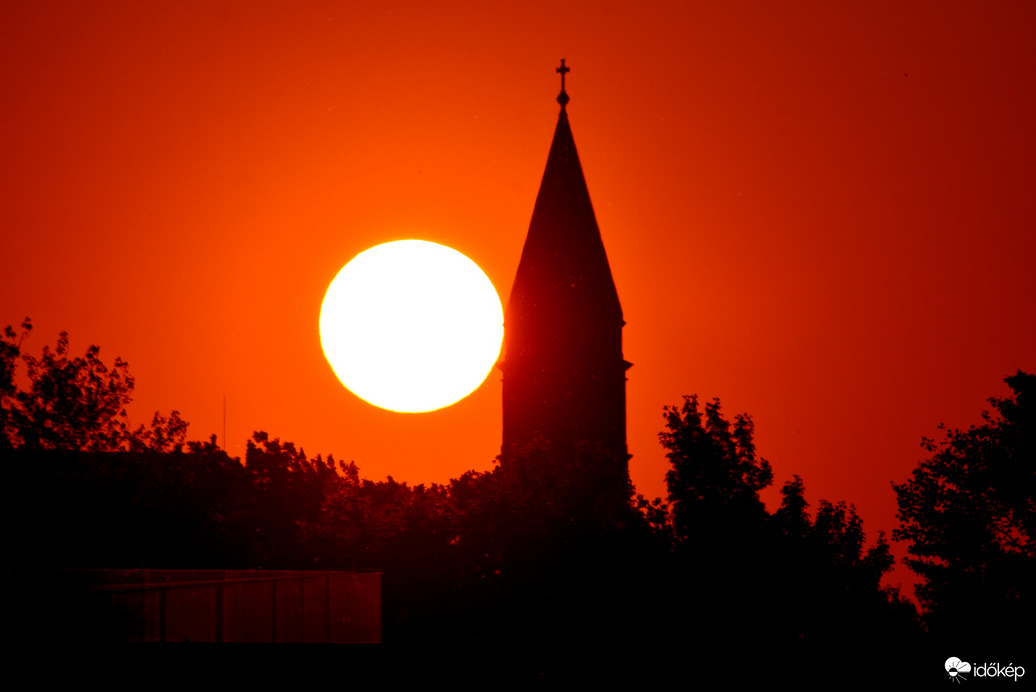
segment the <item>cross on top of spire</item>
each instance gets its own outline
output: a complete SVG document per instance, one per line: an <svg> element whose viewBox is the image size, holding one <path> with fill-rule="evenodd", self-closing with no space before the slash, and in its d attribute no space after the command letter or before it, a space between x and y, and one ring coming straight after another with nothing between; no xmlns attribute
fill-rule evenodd
<svg viewBox="0 0 1036 692"><path fill-rule="evenodd" d="M561 59L561 66L555 70L561 74L561 91L557 98L557 100L564 111L566 105L569 101L569 97L565 90L565 74L571 71L565 64L565 59Z"/></svg>

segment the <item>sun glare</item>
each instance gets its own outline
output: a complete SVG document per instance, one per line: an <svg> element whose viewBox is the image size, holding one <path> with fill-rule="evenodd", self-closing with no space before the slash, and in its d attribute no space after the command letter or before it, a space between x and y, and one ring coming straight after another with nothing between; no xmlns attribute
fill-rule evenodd
<svg viewBox="0 0 1036 692"><path fill-rule="evenodd" d="M473 261L452 248L422 240L404 240L378 245L359 254L340 271L328 288L322 304L319 329L324 353L338 378L353 393L378 407L401 412L425 412L448 406L467 396L483 382L499 356L503 333L503 317L500 299L491 281Z"/></svg>

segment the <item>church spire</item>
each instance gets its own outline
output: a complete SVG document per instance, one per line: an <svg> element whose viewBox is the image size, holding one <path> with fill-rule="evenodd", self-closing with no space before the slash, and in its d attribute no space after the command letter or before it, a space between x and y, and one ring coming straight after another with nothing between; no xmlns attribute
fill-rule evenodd
<svg viewBox="0 0 1036 692"><path fill-rule="evenodd" d="M569 99L564 87L564 75L569 69L563 64L556 71L562 74L562 90L558 98L561 108L508 307L516 316L534 309L542 320L549 313L559 319L570 313L607 321L622 321L622 312L565 107Z"/></svg>
<svg viewBox="0 0 1036 692"><path fill-rule="evenodd" d="M506 313L503 361L503 453L506 458L513 449L541 438L557 449L597 448L615 462L609 477L628 480L625 421L625 372L629 365L622 356L623 315L565 108L569 100L563 81L569 68L561 61L562 90L557 98L561 108Z"/></svg>

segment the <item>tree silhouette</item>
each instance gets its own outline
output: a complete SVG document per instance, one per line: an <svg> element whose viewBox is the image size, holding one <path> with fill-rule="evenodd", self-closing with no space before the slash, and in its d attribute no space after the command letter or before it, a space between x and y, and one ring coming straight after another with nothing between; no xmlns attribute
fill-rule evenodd
<svg viewBox="0 0 1036 692"><path fill-rule="evenodd" d="M782 504L769 520L773 531L769 558L778 568L772 571L770 585L777 598L773 614L787 623L787 631L804 640L817 643L832 633L866 644L875 637L888 641L902 641L920 635L914 607L902 599L896 590L882 587L881 578L893 568L894 559L884 535L880 531L874 545L868 548L862 522L853 506L821 500L814 519L810 517L801 478L796 476L782 487Z"/></svg>
<svg viewBox="0 0 1036 692"><path fill-rule="evenodd" d="M928 612L925 620L937 631L1003 631L1004 626L1032 622L1036 581L1036 376L1019 371L1005 380L1013 391L1012 397L988 399L996 413L983 412L984 423L965 430L945 431L941 443L925 438L921 444L931 456L920 463L906 483L892 485L897 495L900 524L893 537L909 543L909 566L925 580L917 589L917 596Z"/></svg>
<svg viewBox="0 0 1036 692"><path fill-rule="evenodd" d="M7 326L0 338L0 449L15 447L20 442L16 417L19 391L15 381L16 372L21 356L21 345L32 328L31 320L26 317L21 326L22 330L20 336L12 326Z"/></svg>
<svg viewBox="0 0 1036 692"><path fill-rule="evenodd" d="M0 341L0 448L24 448L37 451L60 450L88 452L124 451L128 450L166 452L179 450L186 441L187 424L175 410L167 418L156 412L150 427L141 426L132 432L129 427L126 407L131 401L135 382L125 361L118 357L110 368L100 359L100 347L91 345L81 357L70 356L68 332L62 332L53 351L45 345L39 358L22 352L21 345L32 329L31 319L25 318L20 335L10 326L6 327ZM29 386L27 390L18 389L15 376L20 362L24 364Z"/></svg>
<svg viewBox="0 0 1036 692"><path fill-rule="evenodd" d="M761 526L766 513L758 492L772 483L773 473L766 459L757 458L754 442L754 425L749 416L742 414L736 415L733 427L723 416L718 398L706 404L703 416L696 395L685 397L682 407L665 407L666 430L658 435L672 467L665 476L677 535L686 540L705 541L720 531L738 532L743 540L746 531L753 532Z"/></svg>
<svg viewBox="0 0 1036 692"><path fill-rule="evenodd" d="M781 506L770 515L758 493L772 482L771 465L756 454L753 423L747 415L737 415L732 424L723 417L719 400L711 401L702 412L696 396L685 397L682 407L665 408L666 430L659 435L672 467L667 476L674 542L671 579L682 586L672 591L671 608L683 618L697 623L696 643L703 647L758 647L787 652L789 647L802 654L803 646L821 658L839 660L852 655L850 646L872 642L875 637L898 641L915 633L912 608L879 581L894 563L883 534L867 549L862 521L850 505L820 501L815 518L808 515L804 484L797 475L783 486Z"/></svg>
<svg viewBox="0 0 1036 692"><path fill-rule="evenodd" d="M98 346L90 346L83 357L69 357L68 332L61 332L54 352L45 346L41 358L23 355L31 385L30 390L18 394L17 426L22 443L32 448L86 451L110 451L120 448L129 435L125 406L130 403L134 382L126 363L118 358L110 370L100 359Z"/></svg>

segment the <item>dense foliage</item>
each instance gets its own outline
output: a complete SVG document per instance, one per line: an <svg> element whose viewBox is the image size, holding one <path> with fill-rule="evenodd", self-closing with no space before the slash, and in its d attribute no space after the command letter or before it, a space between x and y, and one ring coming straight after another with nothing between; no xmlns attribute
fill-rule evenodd
<svg viewBox="0 0 1036 692"><path fill-rule="evenodd" d="M886 640L911 636L912 608L879 585L892 560L883 536L867 548L861 521L851 506L821 502L811 517L800 478L785 483L781 508L769 514L758 494L773 481L770 465L756 455L751 418L743 415L728 423L717 400L700 409L696 397L687 397L681 408L667 408L661 440L671 461L668 502L635 497L628 481L616 483L614 471L624 464L598 449L559 450L545 440L510 453L488 473L469 472L445 485L418 486L362 479L356 465L316 456L261 432L254 433L243 460L231 458L211 440L186 442L186 425L177 414L156 417L150 427L129 431L124 412L134 383L122 361L107 369L94 347L82 359L70 356L66 337L38 360L21 354L21 341L10 328L0 343L0 399L8 480L20 493L3 508L8 534L7 566L313 569L363 567L384 569L385 641L405 646L487 644L499 649L565 652L577 640L605 655L680 647L820 647L834 640L845 646L881 631ZM25 390L16 385L18 362L26 364ZM658 638L681 622L678 635Z"/></svg>
<svg viewBox="0 0 1036 692"><path fill-rule="evenodd" d="M167 419L156 411L150 428L142 426L132 432L128 426L126 406L131 402L135 382L128 370L128 364L118 357L111 369L101 360L99 346L90 346L83 357L70 357L68 333L62 332L53 351L45 346L39 358L21 352L21 345L32 330L31 320L25 318L19 334L9 325L0 338L0 449L23 448L36 451L62 450L85 452L101 452L139 450L165 452L177 450L185 441L187 425L174 410ZM24 365L28 387L22 390L17 381L19 363Z"/></svg>
<svg viewBox="0 0 1036 692"><path fill-rule="evenodd" d="M753 423L747 415L736 416L733 425L723 417L718 399L707 404L703 413L695 396L686 397L682 406L665 408L666 430L659 435L672 467L667 475L673 540L672 563L676 580L689 587L675 592L680 613L702 624L707 638L744 643L748 638L763 647L798 642L807 647L825 647L836 641L839 649L873 641L875 637L906 640L916 634L911 608L893 591L881 588L881 578L894 564L885 536L880 534L875 544L867 549L862 523L852 506L821 501L815 517L809 516L803 481L797 476L782 487L782 505L770 515L758 493L772 483L770 463L756 455Z"/></svg>
<svg viewBox="0 0 1036 692"><path fill-rule="evenodd" d="M894 486L898 501L900 525L894 537L908 543L911 556L907 563L925 580L916 591L934 629L946 632L1005 632L1019 629L1033 620L1036 582L1036 376L1019 372L1005 380L1014 394L1006 399L990 398L995 413L984 412L984 423L965 430L945 431L941 442L925 438L923 446L930 456L919 464L908 481Z"/></svg>

